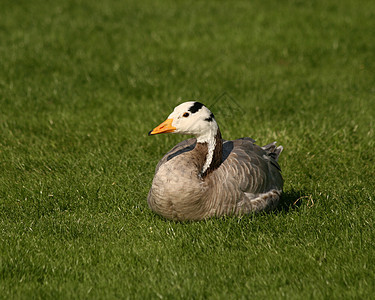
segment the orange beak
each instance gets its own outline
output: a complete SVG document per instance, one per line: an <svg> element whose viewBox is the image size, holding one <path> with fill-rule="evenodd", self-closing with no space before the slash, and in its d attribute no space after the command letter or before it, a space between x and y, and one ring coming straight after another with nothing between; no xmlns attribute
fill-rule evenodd
<svg viewBox="0 0 375 300"><path fill-rule="evenodd" d="M149 135L153 135L163 133L170 133L175 131L176 129L176 127L172 126L173 119L168 119L162 123L158 126L153 129L153 130L149 132Z"/></svg>

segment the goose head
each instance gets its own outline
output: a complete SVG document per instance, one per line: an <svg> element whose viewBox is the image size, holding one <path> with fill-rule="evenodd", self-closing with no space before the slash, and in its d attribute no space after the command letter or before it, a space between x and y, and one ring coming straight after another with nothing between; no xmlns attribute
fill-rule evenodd
<svg viewBox="0 0 375 300"><path fill-rule="evenodd" d="M218 126L213 114L206 106L199 102L193 101L185 102L177 106L172 113L168 116L167 120L162 123L149 132L149 135L153 135L163 133L173 133L190 135L194 135L197 139L197 143L206 143L213 139L218 134Z"/></svg>

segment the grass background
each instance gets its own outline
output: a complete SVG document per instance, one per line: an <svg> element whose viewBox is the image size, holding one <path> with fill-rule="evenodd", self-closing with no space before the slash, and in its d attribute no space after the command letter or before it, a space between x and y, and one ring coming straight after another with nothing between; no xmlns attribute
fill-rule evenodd
<svg viewBox="0 0 375 300"><path fill-rule="evenodd" d="M1 0L0 8L0 298L27 299L200 298L334 298L370 298L375 294L374 194L375 38L375 4L371 1L178 1L82 1ZM212 219L194 223L178 223L167 221L155 215L148 209L146 198L156 164L163 154L184 137L170 135L147 137L147 132L166 118L177 103L195 98L212 107L226 139L250 136L262 145L276 140L286 148L280 159L285 181L285 191L280 208L273 213L231 218Z"/></svg>

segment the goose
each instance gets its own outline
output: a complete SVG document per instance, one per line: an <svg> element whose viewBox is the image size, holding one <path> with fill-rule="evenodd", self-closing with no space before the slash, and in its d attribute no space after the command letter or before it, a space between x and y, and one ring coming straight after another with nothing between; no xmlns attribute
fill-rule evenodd
<svg viewBox="0 0 375 300"><path fill-rule="evenodd" d="M253 139L246 137L231 141L223 140L213 113L202 103L195 101L188 101L177 106L164 122L150 131L149 135L168 133L191 135L196 137L182 141L165 154L156 167L155 173L147 199L148 204L152 211L168 219L177 221L198 220L229 215L239 216L253 212L258 212L275 208L278 203L283 187L283 180L278 162L278 158L283 149L282 145L277 147L275 142L262 147L255 144Z"/></svg>

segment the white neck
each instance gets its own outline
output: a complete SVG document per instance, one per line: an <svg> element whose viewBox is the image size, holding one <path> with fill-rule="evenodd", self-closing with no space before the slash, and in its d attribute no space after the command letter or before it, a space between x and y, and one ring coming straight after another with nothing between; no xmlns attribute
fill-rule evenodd
<svg viewBox="0 0 375 300"><path fill-rule="evenodd" d="M211 141L215 142L215 137L218 131L218 126L216 122L214 120L208 130L206 130L201 134L196 134L197 142L200 143L208 143L208 145Z"/></svg>
<svg viewBox="0 0 375 300"><path fill-rule="evenodd" d="M209 141L207 142L207 146L208 150L205 163L202 169L201 173L204 174L207 170L209 167L212 161L214 152L216 145L216 140L214 137Z"/></svg>
<svg viewBox="0 0 375 300"><path fill-rule="evenodd" d="M216 123L216 122L212 124L213 126L203 134L198 136L197 137L197 143L207 143L207 154L205 163L201 171L201 174L204 174L210 166L211 163L213 159L214 152L216 145L216 135L218 131L218 127Z"/></svg>

